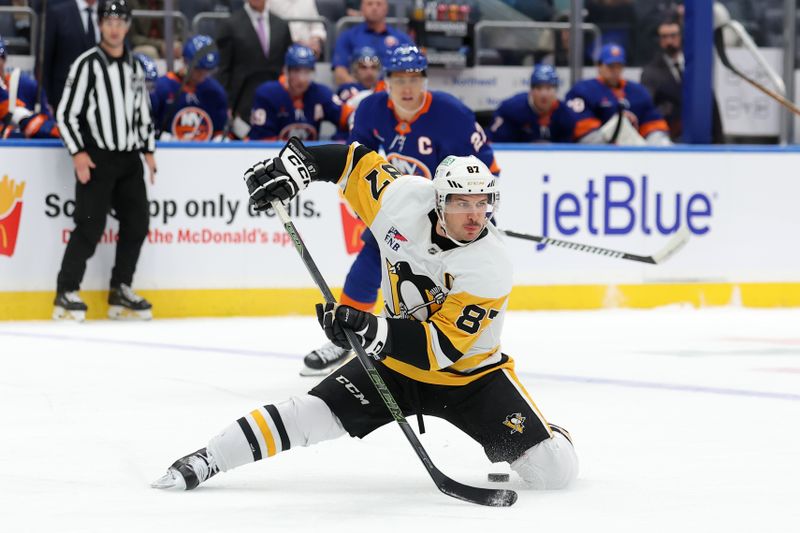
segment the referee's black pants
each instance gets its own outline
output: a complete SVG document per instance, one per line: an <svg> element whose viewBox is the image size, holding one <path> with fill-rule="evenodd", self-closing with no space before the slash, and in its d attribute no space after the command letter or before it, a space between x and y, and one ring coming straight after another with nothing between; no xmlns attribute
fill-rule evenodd
<svg viewBox="0 0 800 533"><path fill-rule="evenodd" d="M149 225L149 208L144 180L144 171L139 152L114 152L92 149L87 152L97 167L91 170L91 178L88 183L82 184L76 179L74 223L75 227L66 248L57 280L57 291L78 291L86 269L87 260L92 256L104 231L108 212L112 207L120 223L115 262L111 275L110 286L115 287L121 284L131 285L142 244L147 236Z"/></svg>

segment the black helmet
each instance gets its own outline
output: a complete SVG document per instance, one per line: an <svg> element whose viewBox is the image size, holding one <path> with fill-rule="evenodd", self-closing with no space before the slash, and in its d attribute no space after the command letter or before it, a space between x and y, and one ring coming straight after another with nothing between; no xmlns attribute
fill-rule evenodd
<svg viewBox="0 0 800 533"><path fill-rule="evenodd" d="M117 17L127 22L131 20L131 8L126 0L100 0L98 6L98 20L101 20L107 17Z"/></svg>

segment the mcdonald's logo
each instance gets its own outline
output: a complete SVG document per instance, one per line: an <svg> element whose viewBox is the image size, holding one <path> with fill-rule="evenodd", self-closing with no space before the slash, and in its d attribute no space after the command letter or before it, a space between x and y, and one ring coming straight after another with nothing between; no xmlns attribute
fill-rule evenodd
<svg viewBox="0 0 800 533"><path fill-rule="evenodd" d="M13 256L16 244L22 208L22 198L25 186L25 182L21 182L17 184L6 175L0 181L0 255Z"/></svg>

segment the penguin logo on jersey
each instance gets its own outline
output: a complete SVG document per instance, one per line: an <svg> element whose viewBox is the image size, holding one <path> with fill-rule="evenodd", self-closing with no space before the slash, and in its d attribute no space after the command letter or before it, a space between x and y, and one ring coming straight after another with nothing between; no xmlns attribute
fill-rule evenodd
<svg viewBox="0 0 800 533"><path fill-rule="evenodd" d="M401 175L412 175L421 176L431 180L432 176L431 173L426 165L419 160L413 157L393 152L386 156L387 161L393 165L399 171Z"/></svg>
<svg viewBox="0 0 800 533"><path fill-rule="evenodd" d="M519 412L508 415L502 424L512 429L511 433L517 432L521 434L524 432L524 425L526 418Z"/></svg>
<svg viewBox="0 0 800 533"><path fill-rule="evenodd" d="M426 321L441 308L447 294L427 276L415 274L408 262L400 261L393 265L387 259L386 264L389 275L389 282L391 289L390 311L394 317L405 318L413 318L420 321Z"/></svg>
<svg viewBox="0 0 800 533"><path fill-rule="evenodd" d="M213 123L207 112L201 108L193 106L189 106L181 109L177 112L172 122L171 130L175 140L188 141L206 141L210 140L213 134Z"/></svg>

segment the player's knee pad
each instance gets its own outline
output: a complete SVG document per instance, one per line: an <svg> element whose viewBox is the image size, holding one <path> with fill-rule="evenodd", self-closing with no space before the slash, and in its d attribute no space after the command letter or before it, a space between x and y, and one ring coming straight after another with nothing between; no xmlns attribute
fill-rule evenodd
<svg viewBox="0 0 800 533"><path fill-rule="evenodd" d="M572 443L565 435L554 429L553 437L541 442L525 451L518 459L511 463L511 468L518 473L530 488L541 490L549 490L565 488L577 478L578 470L578 460Z"/></svg>

